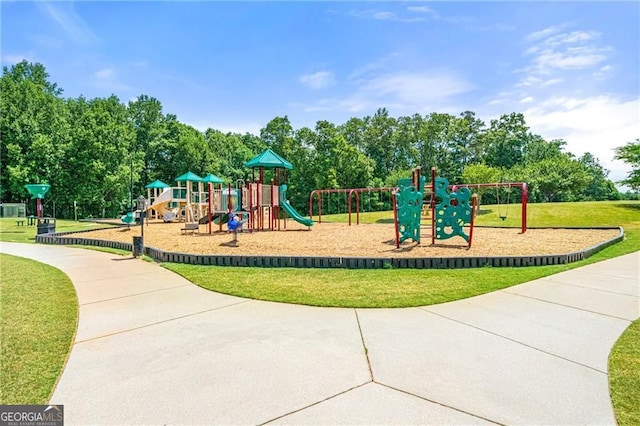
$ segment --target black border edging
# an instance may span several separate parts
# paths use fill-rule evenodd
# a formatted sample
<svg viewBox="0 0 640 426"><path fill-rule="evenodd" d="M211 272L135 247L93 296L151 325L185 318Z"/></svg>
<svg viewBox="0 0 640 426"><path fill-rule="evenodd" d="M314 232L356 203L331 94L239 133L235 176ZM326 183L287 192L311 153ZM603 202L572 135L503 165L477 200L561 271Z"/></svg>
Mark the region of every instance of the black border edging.
<svg viewBox="0 0 640 426"><path fill-rule="evenodd" d="M362 269L380 269L384 268L405 269L452 269L489 267L517 267L567 264L585 259L624 239L624 231L622 227L597 227L575 228L544 227L530 229L619 229L619 236L581 251L564 254L526 256L453 257L445 258L432 257L418 258L379 258L357 257L273 256L229 255L208 255L168 252L152 247L144 247L144 254L159 262L179 263L199 265L250 267L331 268ZM133 251L133 243L73 237L66 237L65 235L94 231L94 229L53 234L41 234L36 236L36 243L68 245L84 245L114 248L129 251Z"/></svg>

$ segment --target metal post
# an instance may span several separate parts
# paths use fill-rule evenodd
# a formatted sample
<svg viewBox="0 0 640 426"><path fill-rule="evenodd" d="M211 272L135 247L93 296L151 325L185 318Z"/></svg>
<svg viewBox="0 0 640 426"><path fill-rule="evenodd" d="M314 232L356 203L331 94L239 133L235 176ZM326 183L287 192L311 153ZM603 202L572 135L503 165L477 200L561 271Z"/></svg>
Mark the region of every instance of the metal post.
<svg viewBox="0 0 640 426"><path fill-rule="evenodd" d="M396 197L396 193L392 192L393 213L394 213L395 234L396 240L396 248L399 249L400 247L400 239L399 232L398 215Z"/></svg>
<svg viewBox="0 0 640 426"><path fill-rule="evenodd" d="M476 213L477 205L477 194L473 194L472 199L472 208L471 215L470 228L468 244L468 248L471 248L473 235L474 226Z"/></svg>
<svg viewBox="0 0 640 426"><path fill-rule="evenodd" d="M208 184L208 227L209 233L211 236L212 232L212 206L213 208L212 201L212 184L210 181Z"/></svg>
<svg viewBox="0 0 640 426"><path fill-rule="evenodd" d="M524 233L527 231L527 207L528 199L527 184L522 182L521 201L521 232Z"/></svg>
<svg viewBox="0 0 640 426"><path fill-rule="evenodd" d="M133 213L133 158L131 155L130 160L130 212Z"/></svg>

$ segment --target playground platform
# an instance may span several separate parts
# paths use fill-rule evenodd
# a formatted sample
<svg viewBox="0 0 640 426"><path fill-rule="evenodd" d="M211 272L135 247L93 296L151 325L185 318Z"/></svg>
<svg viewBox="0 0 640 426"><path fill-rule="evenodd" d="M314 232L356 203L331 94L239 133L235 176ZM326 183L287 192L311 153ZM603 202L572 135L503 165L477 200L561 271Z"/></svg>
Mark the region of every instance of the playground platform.
<svg viewBox="0 0 640 426"><path fill-rule="evenodd" d="M214 293L200 288L155 264L95 251L57 246L0 243L0 252L39 260L63 270L74 283L81 307L77 333L70 357L50 402L65 405L66 424L487 424L616 424L608 390L607 360L611 347L629 324L640 316L640 251L477 297L439 305L402 309L354 309L320 308L257 301Z"/></svg>

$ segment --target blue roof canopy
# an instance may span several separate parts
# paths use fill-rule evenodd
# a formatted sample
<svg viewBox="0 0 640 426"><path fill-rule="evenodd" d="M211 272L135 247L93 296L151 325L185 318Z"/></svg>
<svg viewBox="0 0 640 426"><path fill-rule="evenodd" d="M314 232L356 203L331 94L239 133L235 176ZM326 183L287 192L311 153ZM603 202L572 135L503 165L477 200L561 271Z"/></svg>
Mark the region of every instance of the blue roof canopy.
<svg viewBox="0 0 640 426"><path fill-rule="evenodd" d="M202 182L207 183L224 183L224 180L213 174L210 174L202 178Z"/></svg>
<svg viewBox="0 0 640 426"><path fill-rule="evenodd" d="M261 153L257 156L245 163L245 167L253 168L260 167L267 169L283 168L289 170L293 169L293 165L289 162L274 152L270 148Z"/></svg>
<svg viewBox="0 0 640 426"><path fill-rule="evenodd" d="M171 186L157 179L156 180L150 183L145 186L145 189L161 189L170 187Z"/></svg>
<svg viewBox="0 0 640 426"><path fill-rule="evenodd" d="M195 182L202 182L202 178L194 173L190 171L174 179L177 182L184 182L188 181Z"/></svg>

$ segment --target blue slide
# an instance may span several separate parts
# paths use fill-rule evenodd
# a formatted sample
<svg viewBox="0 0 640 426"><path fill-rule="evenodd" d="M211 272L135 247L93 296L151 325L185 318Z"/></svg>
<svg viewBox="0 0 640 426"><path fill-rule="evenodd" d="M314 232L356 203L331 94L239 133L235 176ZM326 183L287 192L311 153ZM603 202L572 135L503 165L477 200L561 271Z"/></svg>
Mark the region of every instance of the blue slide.
<svg viewBox="0 0 640 426"><path fill-rule="evenodd" d="M313 225L313 221L311 219L304 217L297 212L290 204L288 200L286 199L286 195L287 185L284 184L280 186L280 205L283 209L291 218L297 222L309 227Z"/></svg>

